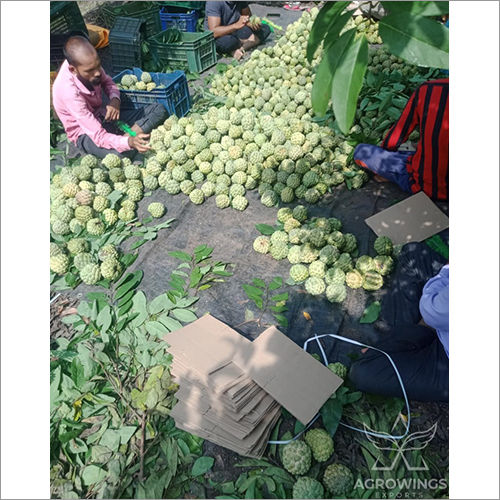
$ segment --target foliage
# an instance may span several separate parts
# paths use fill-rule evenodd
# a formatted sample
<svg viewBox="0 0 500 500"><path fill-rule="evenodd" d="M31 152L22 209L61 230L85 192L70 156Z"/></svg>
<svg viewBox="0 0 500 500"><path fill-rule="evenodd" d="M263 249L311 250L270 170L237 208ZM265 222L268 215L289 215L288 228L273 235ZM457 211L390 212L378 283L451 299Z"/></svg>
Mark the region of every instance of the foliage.
<svg viewBox="0 0 500 500"><path fill-rule="evenodd" d="M312 103L314 111L321 115L325 113L331 97L334 113L340 129L344 134L348 133L354 121L357 104L368 62L368 44L365 35L356 32L355 28L344 30L353 12L344 12L349 2L329 2L324 4L312 27L308 40L307 51L307 59L311 62L319 46L323 44L323 54L317 72L312 91ZM381 2L390 13L379 22L379 34L387 48L391 53L415 65L448 69L448 30L440 23L431 18L448 12L448 2Z"/></svg>
<svg viewBox="0 0 500 500"><path fill-rule="evenodd" d="M364 323L374 323L378 319L381 309L381 305L379 301L375 301L365 308L359 322L363 324Z"/></svg>
<svg viewBox="0 0 500 500"><path fill-rule="evenodd" d="M159 337L196 318L193 307L196 297L170 300L165 292L148 303L143 292L136 290L142 279L142 270L125 276L111 293L88 293L88 300L80 303L77 314L66 316L63 321L72 325L76 335L71 339L60 338L55 341L57 347L51 351L51 470L52 496L68 498L109 497L145 498L180 497L190 488L192 464L201 453L202 440L177 429L169 414L177 387L171 378L169 370L171 359Z"/></svg>
<svg viewBox="0 0 500 500"><path fill-rule="evenodd" d="M169 252L170 256L182 261L182 262L171 274L169 284L170 289L167 295L173 299L176 298L188 297L190 289L192 295L196 295L200 291L208 289L218 282L225 282L224 278L232 276L233 272L226 270L231 264L219 261L212 261L212 254L214 249L205 245L199 245L194 250L192 255L182 251L173 251Z"/></svg>
<svg viewBox="0 0 500 500"><path fill-rule="evenodd" d="M153 220L150 216L141 222L137 221L131 221L127 223L119 221L109 230L100 236L96 236L90 235L83 226L79 233L73 233L64 236L51 233L51 241L58 243L65 243L71 239L84 237L90 243L90 253L96 255L100 249L105 245L110 244L117 246L129 238L137 238L130 246L129 250L134 250L149 241L154 240L161 229L169 228L174 219L170 219L155 225L149 226L145 225ZM82 282L79 273L73 263L67 273L63 276L59 276L51 271L50 276L50 282L52 290L62 290L70 288L74 288ZM137 258L137 253L127 253L120 256L119 260L123 268L122 274ZM112 208L122 196L120 192L115 191L108 196L111 201ZM110 281L103 279L96 284L106 288L110 288Z"/></svg>
<svg viewBox="0 0 500 500"><path fill-rule="evenodd" d="M271 312L278 324L285 328L288 326L288 319L282 314L288 310L286 303L288 299L288 292L279 292L275 294L270 293L283 287L283 279L280 277L275 277L268 283L259 278L253 279L251 284L243 284L242 286L248 298L254 302L256 306L261 312L256 320L255 316L252 310L246 309L245 316L245 322L256 321L259 327L262 326L262 321L263 317L266 312Z"/></svg>

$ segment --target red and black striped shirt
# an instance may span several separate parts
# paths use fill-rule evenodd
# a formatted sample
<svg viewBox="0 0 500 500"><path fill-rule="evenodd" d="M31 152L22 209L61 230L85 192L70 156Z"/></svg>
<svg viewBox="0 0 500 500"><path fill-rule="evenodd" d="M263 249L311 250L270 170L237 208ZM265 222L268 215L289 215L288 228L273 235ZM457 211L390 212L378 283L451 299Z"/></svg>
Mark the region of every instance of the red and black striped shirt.
<svg viewBox="0 0 500 500"><path fill-rule="evenodd" d="M449 140L449 79L441 79L424 83L413 93L397 122L390 129L382 144L383 148L389 150L397 150L408 138L411 132L418 126L420 134L420 139L415 154L409 158L407 168L410 178L410 185L413 193L423 190L430 198L437 200L448 200Z"/></svg>

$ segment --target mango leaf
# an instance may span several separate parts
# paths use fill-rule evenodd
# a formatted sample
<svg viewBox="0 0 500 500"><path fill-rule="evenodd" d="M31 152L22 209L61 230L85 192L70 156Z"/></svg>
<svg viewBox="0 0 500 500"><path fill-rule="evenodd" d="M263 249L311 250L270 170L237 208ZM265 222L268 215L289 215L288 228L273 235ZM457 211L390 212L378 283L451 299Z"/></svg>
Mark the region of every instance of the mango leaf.
<svg viewBox="0 0 500 500"><path fill-rule="evenodd" d="M206 473L209 469L210 470L214 463L214 458L212 457L202 456L197 459L194 463L191 472L192 477L196 477Z"/></svg>
<svg viewBox="0 0 500 500"><path fill-rule="evenodd" d="M272 226L265 224L257 224L255 227L261 234L266 235L270 235L274 233L275 232L275 228Z"/></svg>
<svg viewBox="0 0 500 500"><path fill-rule="evenodd" d="M107 472L103 469L95 465L90 465L85 467L82 473L82 480L84 485L91 485L99 482L103 480L107 477Z"/></svg>
<svg viewBox="0 0 500 500"><path fill-rule="evenodd" d="M311 93L311 99L314 112L319 116L325 116L331 96L331 91L333 76L336 70L337 64L345 50L352 42L355 34L355 30L351 29L341 35L335 42L325 49L322 59L317 69Z"/></svg>
<svg viewBox="0 0 500 500"><path fill-rule="evenodd" d="M308 39L306 51L306 55L309 62L311 62L317 49L325 37L330 27L343 10L349 5L349 2L343 2L337 1L335 2L328 2L324 4L316 18L311 29Z"/></svg>
<svg viewBox="0 0 500 500"><path fill-rule="evenodd" d="M334 436L339 424L342 415L343 407L341 403L335 398L329 398L320 410L320 413L322 417L324 428L329 432L331 436Z"/></svg>
<svg viewBox="0 0 500 500"><path fill-rule="evenodd" d="M390 52L412 64L419 66L445 69L449 69L449 31L443 24L425 17L418 17L406 12L401 12L396 14L391 14L381 19L379 23L379 33Z"/></svg>
<svg viewBox="0 0 500 500"><path fill-rule="evenodd" d="M115 294L115 300L118 300L126 294L130 290L137 287L141 280L143 276L143 270L139 270L132 273L128 273L122 280L118 285Z"/></svg>
<svg viewBox="0 0 500 500"><path fill-rule="evenodd" d="M341 55L334 73L332 83L332 97L334 114L340 129L345 134L347 134L353 122L357 105L357 101L363 82L368 60L368 44L365 36L362 36L346 47L345 51Z"/></svg>
<svg viewBox="0 0 500 500"><path fill-rule="evenodd" d="M381 305L379 301L374 301L364 310L359 322L364 324L368 324L373 323L378 319L381 309Z"/></svg>
<svg viewBox="0 0 500 500"><path fill-rule="evenodd" d="M402 2L398 1L397 2L391 1L382 1L383 8L391 14L394 14L404 12L412 14L416 16L438 16L450 13L449 12L449 2L445 1L406 1Z"/></svg>

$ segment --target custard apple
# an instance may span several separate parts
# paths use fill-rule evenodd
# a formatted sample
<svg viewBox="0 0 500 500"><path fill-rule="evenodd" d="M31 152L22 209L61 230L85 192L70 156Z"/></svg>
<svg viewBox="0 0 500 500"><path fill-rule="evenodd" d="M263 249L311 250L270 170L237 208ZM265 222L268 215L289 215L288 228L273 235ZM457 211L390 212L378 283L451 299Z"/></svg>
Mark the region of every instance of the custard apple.
<svg viewBox="0 0 500 500"><path fill-rule="evenodd" d="M322 261L318 260L316 260L309 265L309 275L312 277L324 278L325 276L326 270L326 266Z"/></svg>
<svg viewBox="0 0 500 500"><path fill-rule="evenodd" d="M371 257L367 255L361 255L356 261L356 269L360 271L363 274L369 271L371 271L375 270L375 265L372 257Z"/></svg>
<svg viewBox="0 0 500 500"><path fill-rule="evenodd" d="M145 83L146 84L148 84L152 82L152 78L149 72L142 72L141 77L141 81Z"/></svg>
<svg viewBox="0 0 500 500"><path fill-rule="evenodd" d="M342 284L335 283L327 286L326 291L326 295L327 299L331 302L340 303L344 301L347 295L346 286Z"/></svg>
<svg viewBox="0 0 500 500"><path fill-rule="evenodd" d="M297 205L293 210L293 217L300 222L304 222L307 218L308 216L308 212L306 207L302 205Z"/></svg>
<svg viewBox="0 0 500 500"><path fill-rule="evenodd" d="M203 203L205 199L205 196L202 190L198 188L194 189L190 192L189 197L192 203L198 205Z"/></svg>
<svg viewBox="0 0 500 500"><path fill-rule="evenodd" d="M245 210L248 205L248 201L244 196L238 195L233 198L231 202L232 207L236 209L237 210L241 211Z"/></svg>
<svg viewBox="0 0 500 500"><path fill-rule="evenodd" d="M293 487L292 494L292 499L322 499L324 495L324 489L322 484L318 481L314 479L309 477L304 476L298 478Z"/></svg>
<svg viewBox="0 0 500 500"><path fill-rule="evenodd" d="M54 242L50 242L50 257L57 256L55 255L59 255L62 253L64 253L60 246L56 243Z"/></svg>
<svg viewBox="0 0 500 500"><path fill-rule="evenodd" d="M286 232L279 230L275 231L274 231L270 238L271 244L282 243L288 243L289 239L288 235Z"/></svg>
<svg viewBox="0 0 500 500"><path fill-rule="evenodd" d="M289 249L287 257L290 263L293 264L300 264L302 261L302 250L300 245L294 245L289 248Z"/></svg>
<svg viewBox="0 0 500 500"><path fill-rule="evenodd" d="M93 256L89 253L81 253L74 256L73 263L74 265L79 271L83 269L87 264L91 264L95 263L95 260Z"/></svg>
<svg viewBox="0 0 500 500"><path fill-rule="evenodd" d="M65 235L70 233L70 229L69 224L56 219L52 224L52 232L55 234L61 235Z"/></svg>
<svg viewBox="0 0 500 500"><path fill-rule="evenodd" d="M334 246L332 245L325 245L320 251L319 256L319 260L329 266L333 264L336 261L340 254L339 250Z"/></svg>
<svg viewBox="0 0 500 500"><path fill-rule="evenodd" d="M270 244L270 238L267 236L262 235L258 237L254 240L253 247L254 250L259 253L266 254L269 252Z"/></svg>
<svg viewBox="0 0 500 500"><path fill-rule="evenodd" d="M330 458L334 450L334 446L332 438L326 430L320 428L316 428L307 432L304 439L311 449L314 459L319 462L325 462Z"/></svg>
<svg viewBox="0 0 500 500"><path fill-rule="evenodd" d="M70 254L75 255L81 253L87 252L89 247L88 243L85 239L81 238L73 238L67 242L67 248L70 253Z"/></svg>
<svg viewBox="0 0 500 500"><path fill-rule="evenodd" d="M150 214L155 218L160 218L164 215L165 211L165 206L160 202L154 202L150 204L149 205L147 209Z"/></svg>
<svg viewBox="0 0 500 500"><path fill-rule="evenodd" d="M309 243L305 243L301 248L301 253L302 263L311 263L317 259L319 255L319 250L312 247Z"/></svg>
<svg viewBox="0 0 500 500"><path fill-rule="evenodd" d="M346 273L345 281L347 285L348 286L353 289L357 289L361 287L363 283L363 277L361 273L356 269Z"/></svg>
<svg viewBox="0 0 500 500"><path fill-rule="evenodd" d="M89 263L82 268L80 272L80 277L85 284L92 285L96 284L101 278L101 273L99 264Z"/></svg>
<svg viewBox="0 0 500 500"><path fill-rule="evenodd" d="M383 285L384 281L382 276L377 272L373 270L370 270L365 273L363 277L363 281L362 285L364 289L370 291L374 291L380 289Z"/></svg>
<svg viewBox="0 0 500 500"><path fill-rule="evenodd" d="M274 190L267 190L262 194L261 199L261 203L267 207L271 207L275 206L278 202L278 196Z"/></svg>
<svg viewBox="0 0 500 500"><path fill-rule="evenodd" d="M132 210L125 208L127 207L122 207L118 212L118 218L126 222L133 220L135 217L135 212Z"/></svg>
<svg viewBox="0 0 500 500"><path fill-rule="evenodd" d="M54 273L59 274L63 274L67 272L69 265L69 258L64 253L60 253L60 254L50 257L50 268Z"/></svg>
<svg viewBox="0 0 500 500"><path fill-rule="evenodd" d="M119 277L122 270L122 267L119 261L115 258L109 257L102 262L100 268L101 273L103 278L113 281Z"/></svg>
<svg viewBox="0 0 500 500"><path fill-rule="evenodd" d="M75 198L79 205L87 206L92 204L92 203L94 196L92 192L88 190L85 189L80 191L75 195Z"/></svg>
<svg viewBox="0 0 500 500"><path fill-rule="evenodd" d="M327 270L325 276L325 280L327 284L327 285L338 284L344 284L345 282L345 274L343 270L335 266Z"/></svg>
<svg viewBox="0 0 500 500"><path fill-rule="evenodd" d="M284 446L282 450L282 462L285 469L292 474L297 475L302 475L307 473L310 468L312 455L311 450L305 442L300 440L296 440Z"/></svg>
<svg viewBox="0 0 500 500"><path fill-rule="evenodd" d="M226 208L230 206L230 199L228 195L226 194L218 194L215 199L216 202L216 206L221 209L222 209Z"/></svg>
<svg viewBox="0 0 500 500"><path fill-rule="evenodd" d="M335 263L335 267L339 268L346 273L352 270L353 268L353 264L351 256L347 253L341 253L339 257Z"/></svg>
<svg viewBox="0 0 500 500"><path fill-rule="evenodd" d="M276 260L281 260L286 258L288 254L288 246L287 244L282 242L272 243L272 241L271 240L270 252L271 256Z"/></svg>
<svg viewBox="0 0 500 500"><path fill-rule="evenodd" d="M325 291L326 287L324 280L318 277L310 277L306 280L305 285L306 291L312 295L319 295L323 293Z"/></svg>
<svg viewBox="0 0 500 500"><path fill-rule="evenodd" d="M334 363L329 363L327 367L334 373L341 378L344 379L347 377L347 371L348 371L346 366L340 362L336 362Z"/></svg>
<svg viewBox="0 0 500 500"><path fill-rule="evenodd" d="M277 219L278 221L283 223L283 224L289 219L293 217L292 210L287 207L283 207L285 208L280 208L277 213Z"/></svg>
<svg viewBox="0 0 500 500"><path fill-rule="evenodd" d="M295 264L297 265L293 265L290 269L290 278L296 282L296 283L300 283L306 280L309 276L308 268L305 266L301 264Z"/></svg>
<svg viewBox="0 0 500 500"><path fill-rule="evenodd" d="M121 166L121 161L120 157L114 154L111 153L106 155L102 161L103 165L110 170L114 168L117 168Z"/></svg>
<svg viewBox="0 0 500 500"><path fill-rule="evenodd" d="M103 214L106 224L111 225L112 225L116 223L118 219L118 215L114 209L113 209L108 208L103 211Z"/></svg>
<svg viewBox="0 0 500 500"><path fill-rule="evenodd" d="M97 167L98 163L98 159L94 156L90 154L87 154L81 158L80 165L93 169Z"/></svg>
<svg viewBox="0 0 500 500"><path fill-rule="evenodd" d="M391 256L385 255L377 255L373 260L375 267L375 269L380 275L385 276L391 273L394 267L394 262Z"/></svg>
<svg viewBox="0 0 500 500"><path fill-rule="evenodd" d="M393 251L393 245L391 239L386 236L381 236L377 237L374 243L374 248L378 255L385 255L389 256L392 255Z"/></svg>
<svg viewBox="0 0 500 500"><path fill-rule="evenodd" d="M327 466L323 476L323 483L328 492L331 494L332 498L338 498L347 496L352 491L354 484L354 478L352 472L347 467L342 464L333 463Z"/></svg>
<svg viewBox="0 0 500 500"><path fill-rule="evenodd" d="M98 218L91 218L87 223L86 228L89 234L94 235L101 235L104 233L105 229L104 223Z"/></svg>
<svg viewBox="0 0 500 500"><path fill-rule="evenodd" d="M106 197L97 195L94 199L93 204L93 209L97 212L101 213L102 212L109 206L109 201Z"/></svg>
<svg viewBox="0 0 500 500"><path fill-rule="evenodd" d="M118 252L115 246L111 244L107 244L100 248L98 252L98 256L99 260L103 261L109 258L119 259L118 258Z"/></svg>

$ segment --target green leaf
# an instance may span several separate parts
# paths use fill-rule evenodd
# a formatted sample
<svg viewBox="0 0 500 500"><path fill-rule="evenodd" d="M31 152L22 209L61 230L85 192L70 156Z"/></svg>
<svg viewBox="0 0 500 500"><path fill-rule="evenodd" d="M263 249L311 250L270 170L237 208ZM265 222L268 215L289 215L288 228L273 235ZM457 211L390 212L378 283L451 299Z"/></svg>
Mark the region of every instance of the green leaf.
<svg viewBox="0 0 500 500"><path fill-rule="evenodd" d="M255 286L260 287L265 289L266 288L266 284L265 281L259 278L254 278L252 281L252 282Z"/></svg>
<svg viewBox="0 0 500 500"><path fill-rule="evenodd" d="M306 55L309 62L311 62L317 49L325 37L330 27L343 10L349 5L349 2L343 2L337 1L335 2L328 2L324 4L316 18L311 29L308 39L306 51Z"/></svg>
<svg viewBox="0 0 500 500"><path fill-rule="evenodd" d="M195 288L200 282L203 276L201 269L199 267L195 267L192 271L190 277L190 282L189 287L191 288Z"/></svg>
<svg viewBox="0 0 500 500"><path fill-rule="evenodd" d="M141 282L143 275L143 270L139 270L132 273L128 273L122 280L118 286L115 293L115 300L118 300L126 294L130 290L137 287L137 285Z"/></svg>
<svg viewBox="0 0 500 500"><path fill-rule="evenodd" d="M111 324L112 323L111 310L111 309L108 304L107 306L102 309L99 313L96 319L97 324L100 328L101 334L106 332Z"/></svg>
<svg viewBox="0 0 500 500"><path fill-rule="evenodd" d="M197 459L194 463L191 472L191 476L196 477L205 474L209 470L210 470L214 463L214 458L212 457L202 456Z"/></svg>
<svg viewBox="0 0 500 500"><path fill-rule="evenodd" d="M285 293L282 293L272 296L271 299L272 300L276 302L286 300L288 299L288 292L283 292Z"/></svg>
<svg viewBox="0 0 500 500"><path fill-rule="evenodd" d="M182 324L176 320L168 316L164 315L157 319L161 323L171 332L179 329L182 328Z"/></svg>
<svg viewBox="0 0 500 500"><path fill-rule="evenodd" d="M120 435L119 431L112 429L107 429L101 438L99 443L101 446L105 446L115 453L117 452L120 445Z"/></svg>
<svg viewBox="0 0 500 500"><path fill-rule="evenodd" d="M191 262L191 258L192 259L190 255L184 252L180 251L172 251L167 254L177 259L181 260L185 262Z"/></svg>
<svg viewBox="0 0 500 500"><path fill-rule="evenodd" d="M172 312L173 316L175 316L178 320L186 323L194 321L197 319L197 316L191 311L187 309L173 309Z"/></svg>
<svg viewBox="0 0 500 500"><path fill-rule="evenodd" d="M280 326L284 327L285 329L288 325L288 321L286 317L280 314L274 314L274 316L278 322Z"/></svg>
<svg viewBox="0 0 500 500"><path fill-rule="evenodd" d="M253 300L262 296L263 292L263 290L261 289L248 284L243 284L242 287L246 293L249 298Z"/></svg>
<svg viewBox="0 0 500 500"><path fill-rule="evenodd" d="M334 113L340 129L344 134L348 133L354 119L357 105L358 96L362 86L368 60L368 44L365 36L362 36L346 47L345 51L341 55L334 73L332 83L332 98Z"/></svg>
<svg viewBox="0 0 500 500"><path fill-rule="evenodd" d="M132 300L135 294L136 293L134 289L132 289L118 300L117 304L120 308L126 305L130 301Z"/></svg>
<svg viewBox="0 0 500 500"><path fill-rule="evenodd" d="M162 293L150 302L149 306L149 310L150 314L157 314L162 311L163 311L168 308L171 303L165 293Z"/></svg>
<svg viewBox="0 0 500 500"><path fill-rule="evenodd" d="M333 437L339 425L340 420L342 416L343 407L341 403L335 398L329 398L320 410L321 415L323 420L323 424L325 428L330 434Z"/></svg>
<svg viewBox="0 0 500 500"><path fill-rule="evenodd" d="M389 12L387 13L394 14L404 12L412 14L416 16L440 16L449 13L449 2L445 1L382 1L383 8Z"/></svg>
<svg viewBox="0 0 500 500"><path fill-rule="evenodd" d="M144 326L148 332L149 333L154 336L159 337L163 336L164 335L170 331L161 323L157 321L148 321L144 323Z"/></svg>
<svg viewBox="0 0 500 500"><path fill-rule="evenodd" d="M449 31L443 24L425 17L417 17L405 12L395 13L381 19L379 23L379 33L390 52L412 64L419 66L445 69L449 69Z"/></svg>
<svg viewBox="0 0 500 500"><path fill-rule="evenodd" d="M103 480L107 477L107 472L103 469L95 465L89 465L84 468L82 474L82 480L84 485L91 485L99 482Z"/></svg>
<svg viewBox="0 0 500 500"><path fill-rule="evenodd" d="M378 319L381 309L381 305L379 301L375 301L371 304L364 310L359 322L362 323L374 323Z"/></svg>
<svg viewBox="0 0 500 500"><path fill-rule="evenodd" d="M255 316L254 312L249 309L245 309L245 321L250 321L254 320Z"/></svg>
<svg viewBox="0 0 500 500"><path fill-rule="evenodd" d="M131 243L130 250L138 249L136 248L138 248L146 243L147 243L148 240L143 238L143 239L138 240L132 244Z"/></svg>
<svg viewBox="0 0 500 500"><path fill-rule="evenodd" d="M275 232L275 228L269 225L265 224L257 224L255 227L261 234L266 235L270 235L274 233Z"/></svg>
<svg viewBox="0 0 500 500"><path fill-rule="evenodd" d="M280 277L276 277L270 282L269 286L269 290L273 291L279 288L283 285L283 279Z"/></svg>

